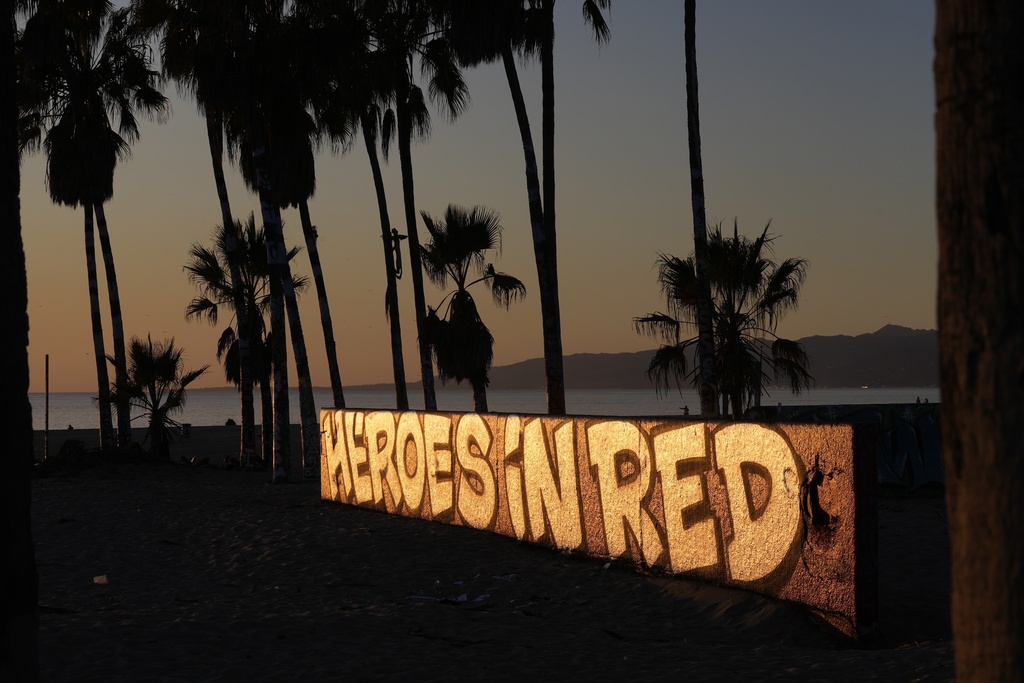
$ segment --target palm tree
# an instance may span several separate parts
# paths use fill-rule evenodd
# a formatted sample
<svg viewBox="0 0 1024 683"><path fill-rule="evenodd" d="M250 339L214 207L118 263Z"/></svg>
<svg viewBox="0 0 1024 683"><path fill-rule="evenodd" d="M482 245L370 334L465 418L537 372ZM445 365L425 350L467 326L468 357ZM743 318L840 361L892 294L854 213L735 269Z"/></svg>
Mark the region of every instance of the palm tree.
<svg viewBox="0 0 1024 683"><path fill-rule="evenodd" d="M313 108L319 129L330 139L333 151L347 151L357 133L361 133L370 165L378 206L386 277L385 314L389 321L396 406L399 410L407 410L409 406L403 352L397 281L401 276L400 236L392 229L378 151L384 109L389 111L388 120L393 122L393 110L388 108L393 99L390 74L380 52L369 50L369 21L355 2L336 2L332 0L305 0L296 5L296 14L320 39L317 43L332 46L316 62L325 65L326 79L314 96ZM353 48L341 53L334 47L339 43L346 43Z"/></svg>
<svg viewBox="0 0 1024 683"><path fill-rule="evenodd" d="M564 379L558 289L555 205L554 132L554 84L553 55L554 33L553 0L495 0L485 3L468 0L438 0L446 21L445 28L463 66L470 66L501 59L506 74L524 150L526 181L535 258L540 292L548 410L550 414L565 414ZM540 55L542 67L542 138L543 188L541 182L533 137L515 59L516 52L523 55ZM611 0L583 0L582 9L585 22L591 27L598 44L608 40L610 32L601 10L610 8Z"/></svg>
<svg viewBox="0 0 1024 683"><path fill-rule="evenodd" d="M258 185L262 218L266 233L271 292L270 317L273 354L275 427L274 432L274 481L288 481L290 469L289 408L286 338L291 337L299 380L304 469L307 476L313 476L319 464L319 423L316 417L303 335L290 274L279 206L275 203L268 159L266 108L272 106L276 87L294 75L293 64L279 54L284 36L282 19L286 0L239 0L235 2L211 3L204 0L162 0L163 7L180 13L182 19L174 25L186 34L184 38L174 37L175 42L185 45L198 43L197 33L201 32L208 37L203 55L209 58L194 63L185 51L172 53L184 60L175 69L187 74L197 88L196 96L206 110L222 113L226 122L246 129Z"/></svg>
<svg viewBox="0 0 1024 683"><path fill-rule="evenodd" d="M1024 602L1019 598L1024 584L1024 451L1021 426L1024 422L1024 387L1020 352L1024 345L1024 325L1018 311L1024 310L1021 259L1024 248L1024 197L1019 190L1024 173L1024 83L1019 76L1024 57L1024 7L1012 0L940 0L936 3L935 68L939 274L938 299L943 449L952 562L952 619L957 681L1024 681Z"/></svg>
<svg viewBox="0 0 1024 683"><path fill-rule="evenodd" d="M254 218L251 214L245 225L235 222L233 231L220 226L215 230L213 248L195 242L189 250L189 260L184 267L190 282L201 292L188 305L185 312L186 320L204 320L213 325L218 324L221 309L225 307L234 315L234 290L228 263L228 239L236 245L236 255L249 326L252 372L260 385L262 410L262 450L264 463L272 462L273 426L271 382L271 360L268 351L268 331L265 319L269 303L269 274L264 231L256 226ZM240 331L230 325L222 331L217 344L217 358L223 362L226 379L237 386L241 386ZM308 284L305 278L293 278L293 287L298 291L304 291ZM300 249L292 248L288 255L289 260L294 259ZM243 466L254 464L242 461Z"/></svg>
<svg viewBox="0 0 1024 683"><path fill-rule="evenodd" d="M397 410L408 410L409 405L404 364L397 282L401 275L400 235L391 226L382 172L377 150L379 110L372 105L363 110L360 115L360 125L373 179L379 214L384 256L386 280L385 311L390 324L390 332L396 400Z"/></svg>
<svg viewBox="0 0 1024 683"><path fill-rule="evenodd" d="M392 93L394 104L394 120L385 118L384 127L385 153L392 130L397 136L400 159L406 224L410 255L410 270L413 284L422 382L426 410L436 410L431 354L426 335L426 309L416 216L411 144L414 135L425 136L429 131L429 117L423 92L414 81L411 69L414 56L419 58L422 73L428 76L428 91L431 98L440 102L451 119L457 117L467 104L468 93L452 51L444 35L438 32L433 23L434 16L429 7L414 0L368 0L364 4L365 15L369 25L373 44L389 86L385 92Z"/></svg>
<svg viewBox="0 0 1024 683"><path fill-rule="evenodd" d="M243 58L239 66L251 83L227 104L235 107L249 140L251 155L267 240L268 260L271 270L271 305L272 341L274 345L275 409L280 401L286 408L288 397L277 386L287 387L286 352L284 345L284 315L278 312L274 302L279 297L283 300L295 361L300 403L300 425L303 474L306 479L317 478L320 464L320 427L314 399L307 353L286 247L279 204L275 198L272 174L275 164L268 135L274 118L271 113L277 104L278 93L293 76L298 65L280 54L280 46L290 47L282 20L284 3L276 0L259 5L250 12L247 33L236 35ZM274 480L288 480L288 469L283 462L275 465ZM275 441L281 428L285 431L281 438L288 437L288 424L275 428Z"/></svg>
<svg viewBox="0 0 1024 683"><path fill-rule="evenodd" d="M123 324L115 268L103 206L113 195L113 176L117 162L128 155L131 143L139 137L136 110L151 113L164 111L167 99L155 88L157 73L150 68L149 48L129 30L129 13L127 9L113 10L110 3L82 0L66 3L48 3L27 22L23 36L22 149L32 151L42 146L47 154L47 182L52 201L74 207L83 206L90 234L91 214L95 212L105 268L112 323L116 381L123 382L126 370ZM130 415L123 406L118 408L118 441L130 441ZM99 377L101 416L106 407L106 381ZM118 130L113 129L107 112L117 112ZM97 306L93 305L94 339L98 330ZM101 432L109 434L105 417L101 417ZM101 348L96 347L98 371L102 363Z"/></svg>
<svg viewBox="0 0 1024 683"><path fill-rule="evenodd" d="M715 365L714 352L713 305L709 273L706 214L699 121L698 88L695 40L695 0L686 0L684 8L684 31L687 119L691 188L691 201L693 214L694 254L696 282L697 325L698 331L697 357L700 367L698 387L702 416L713 417L718 413L717 388L718 380Z"/></svg>
<svg viewBox="0 0 1024 683"><path fill-rule="evenodd" d="M221 210L222 225L234 225L223 167L224 113L207 104L206 90L224 78L220 70L223 63L218 54L223 44L216 32L224 20L223 6L217 3L179 3L166 0L131 0L134 29L144 36L160 34L162 62L164 74L193 96L205 118L215 184ZM238 334L240 405L240 447L239 460L243 466L249 466L255 454L255 425L253 387L255 373L253 354L256 350L250 346L249 321L245 305L238 262L238 250L232 230L227 232L226 252L232 286Z"/></svg>
<svg viewBox="0 0 1024 683"><path fill-rule="evenodd" d="M778 337L775 331L781 316L797 306L799 291L805 276L807 263L804 259L790 258L777 265L770 257L772 237L767 226L758 238L751 240L738 234L736 224L732 238L723 237L721 224L710 230L708 245L709 272L714 304L715 364L722 394L729 400L734 418L739 418L750 405L759 403L764 381L770 379L764 367L770 367L777 382L784 381L795 394L808 388L812 379L807 371L809 360L800 343ZM700 367L688 363L690 348L698 343L697 337L683 338L683 328L696 328L697 304L697 281L695 260L692 255L686 260L662 254L659 267L659 281L667 303L668 313L658 312L633 319L638 332L663 338L667 343L661 346L649 364L648 375L662 390L674 383L680 390L686 377L700 383Z"/></svg>
<svg viewBox="0 0 1024 683"><path fill-rule="evenodd" d="M4 4L0 37L0 192L0 232L4 246L0 253L0 318L5 322L0 337L0 355L4 360L4 371L0 375L0 394L3 398L0 425L5 441L5 475L0 480L0 545L5 559L0 565L0 621L4 634L0 642L5 651L3 670L13 680L39 680L38 641L38 576L34 556L31 511L31 470L33 458L33 436L29 389L27 276L19 210L20 173L18 151L17 71L15 53L16 26L13 8L21 3Z"/></svg>
<svg viewBox="0 0 1024 683"><path fill-rule="evenodd" d="M267 117L272 119L268 126L270 132L268 156L270 160L271 185L279 208L297 207L318 299L334 408L345 408L345 402L330 308L317 242L317 229L312 223L308 203L316 188L314 141L319 134L313 118L298 102L296 93L281 94L279 103ZM258 182L244 131L236 131L238 139L231 142L240 149L238 157L244 180L251 190L258 191Z"/></svg>
<svg viewBox="0 0 1024 683"><path fill-rule="evenodd" d="M485 252L501 248L501 228L498 214L478 205L470 210L449 204L442 222L425 213L421 214L431 238L421 251L423 265L430 280L441 288L446 287L450 277L455 287L439 304L438 310L448 301L444 317L439 317L433 307L428 313L427 340L437 363L439 374L443 382L452 379L457 381L468 380L473 390L475 412L487 412L486 388L493 354L493 337L480 317L469 287L483 282L490 290L496 304L508 308L513 301L525 296L525 288L522 282L513 276L495 271L493 265L485 262ZM475 279L471 279L471 268L475 273Z"/></svg>
<svg viewBox="0 0 1024 683"><path fill-rule="evenodd" d="M173 338L155 344L148 336L146 342L134 336L128 345L128 373L125 381L116 383L112 388L112 400L117 404L137 409L148 422L147 434L143 442L149 441L149 451L152 456L162 459L169 457L169 446L173 438L173 430L181 426L173 417L185 407L187 386L207 371L208 366L190 371L184 371L182 361L183 349L175 348Z"/></svg>

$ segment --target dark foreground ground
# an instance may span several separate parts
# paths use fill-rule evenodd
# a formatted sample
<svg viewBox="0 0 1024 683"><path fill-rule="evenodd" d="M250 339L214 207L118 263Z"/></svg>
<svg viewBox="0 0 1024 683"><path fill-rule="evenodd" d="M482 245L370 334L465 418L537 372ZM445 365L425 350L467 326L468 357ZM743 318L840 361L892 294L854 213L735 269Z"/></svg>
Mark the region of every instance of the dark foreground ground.
<svg viewBox="0 0 1024 683"><path fill-rule="evenodd" d="M949 623L949 574L944 505L941 496L882 496L880 505L881 645L855 648L823 631L802 608L742 592L688 581L646 576L595 560L576 558L474 530L391 516L320 501L317 481L268 486L266 474L166 465L105 464L73 475L34 480L34 519L41 588L41 652L44 681L310 681L350 679L594 679L940 681L954 678Z"/></svg>

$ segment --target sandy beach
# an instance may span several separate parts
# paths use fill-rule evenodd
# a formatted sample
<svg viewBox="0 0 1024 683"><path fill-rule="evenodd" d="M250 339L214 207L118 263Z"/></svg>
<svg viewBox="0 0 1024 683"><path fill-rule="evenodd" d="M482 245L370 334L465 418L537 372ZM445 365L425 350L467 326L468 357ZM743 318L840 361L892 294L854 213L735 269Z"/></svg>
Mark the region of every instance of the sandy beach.
<svg viewBox="0 0 1024 683"><path fill-rule="evenodd" d="M268 486L269 474L172 465L114 463L33 481L34 528L40 579L42 672L47 681L216 681L520 679L527 676L541 679L738 680L945 681L954 678L949 626L949 567L944 502L940 496L883 495L880 500L880 639L870 647L851 646L822 629L801 607L693 581L643 575L630 569L531 546L500 536L319 501L319 481L303 481L299 472L296 427L293 484ZM193 427L191 437L172 444L172 459L208 457L215 466L236 449L237 427ZM94 446L95 431L51 432L51 455L71 436ZM37 433L37 455L41 457L43 436Z"/></svg>

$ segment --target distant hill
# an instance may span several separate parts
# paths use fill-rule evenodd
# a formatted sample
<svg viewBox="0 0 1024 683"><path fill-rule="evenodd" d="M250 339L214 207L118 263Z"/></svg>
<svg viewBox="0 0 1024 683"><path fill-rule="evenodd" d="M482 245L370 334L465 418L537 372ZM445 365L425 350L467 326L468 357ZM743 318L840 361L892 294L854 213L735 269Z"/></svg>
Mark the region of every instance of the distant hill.
<svg viewBox="0 0 1024 683"><path fill-rule="evenodd" d="M926 387L939 386L938 358L938 339L936 330L917 330L894 325L887 325L874 333L851 336L812 336L800 340L811 358L811 374L815 377L817 387L855 387L860 386L883 387Z"/></svg>
<svg viewBox="0 0 1024 683"><path fill-rule="evenodd" d="M876 332L861 335L813 336L800 339L811 359L810 370L817 387L930 387L938 385L938 343L936 330L919 330L893 325L887 325ZM646 389L652 386L646 375L648 365L654 349L648 351L621 353L583 353L564 356L565 385L574 389ZM491 389L542 389L544 385L543 359L536 358L504 366L492 367L490 375ZM391 385L373 385L378 389Z"/></svg>

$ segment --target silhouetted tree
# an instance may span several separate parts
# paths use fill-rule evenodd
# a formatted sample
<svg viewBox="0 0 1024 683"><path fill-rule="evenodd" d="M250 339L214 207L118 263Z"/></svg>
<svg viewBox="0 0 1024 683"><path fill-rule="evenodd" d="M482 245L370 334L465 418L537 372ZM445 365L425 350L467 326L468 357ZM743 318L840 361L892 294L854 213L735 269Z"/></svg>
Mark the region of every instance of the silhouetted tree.
<svg viewBox="0 0 1024 683"><path fill-rule="evenodd" d="M269 276L264 231L256 226L251 214L245 225L236 222L232 232L219 225L215 231L213 248L194 242L189 251L189 260L184 267L190 282L201 292L186 307L185 316L187 320L202 319L213 325L218 324L221 309L225 307L234 315L234 288L228 264L228 233L235 244L235 255L249 327L252 371L261 389L263 463L271 463L273 454L272 363L268 340L269 332L266 322L266 313L269 307ZM240 339L235 327L229 326L222 331L217 344L217 357L223 364L227 380L241 386ZM293 288L302 292L307 286L306 278L293 277ZM300 249L292 247L288 255L289 260L294 259Z"/></svg>
<svg viewBox="0 0 1024 683"><path fill-rule="evenodd" d="M0 318L4 322L0 335L0 355L3 359L3 370L0 374L0 431L4 439L4 473L0 480L0 634L0 681L39 681L38 645L38 577L35 563L31 519L31 470L33 459L33 434L29 391L27 274L21 229L19 199L20 177L18 149L18 114L16 92L15 26L14 10L16 3L4 3L0 30L0 236L4 246L0 253Z"/></svg>
<svg viewBox="0 0 1024 683"><path fill-rule="evenodd" d="M558 292L555 200L554 135L554 0L493 0L484 4L473 0L436 0L445 18L445 28L462 64L468 66L501 59L505 70L524 150L526 180L532 233L540 294L548 410L550 414L565 414L564 377ZM540 56L542 71L542 143L543 187L541 181L532 132L515 61L516 53L526 56ZM591 28L599 44L608 40L610 32L601 10L611 7L610 0L583 0L582 10L585 21Z"/></svg>
<svg viewBox="0 0 1024 683"><path fill-rule="evenodd" d="M501 249L501 228L498 214L483 207L465 208L449 204L443 220L435 219L423 211L422 216L431 238L422 249L422 262L428 277L440 288L446 287L450 278L455 287L438 305L438 310L448 301L443 317L439 317L433 307L428 312L427 339L436 360L441 379L468 380L472 386L475 412L488 412L486 390L493 354L493 337L481 318L469 288L478 283L484 283L490 290L495 302L507 309L513 301L525 296L525 285L515 277L497 271L486 261L484 252Z"/></svg>
<svg viewBox="0 0 1024 683"><path fill-rule="evenodd" d="M163 70L164 74L193 96L205 119L215 185L221 209L221 225L234 225L223 167L225 117L231 112L219 111L206 95L208 89L224 82L224 63L219 54L223 45L220 34L223 26L230 25L230 15L224 15L227 4L179 2L164 0L132 0L133 27L143 35L159 35ZM226 254L233 293L238 335L240 406L240 427L239 460L243 467L251 466L255 451L255 422L253 388L255 368L253 355L258 350L250 346L251 334L243 295L236 245L232 231L227 231ZM265 427L262 437L266 446L270 432Z"/></svg>
<svg viewBox="0 0 1024 683"><path fill-rule="evenodd" d="M938 312L942 405L942 433L952 564L952 619L957 681L1024 681L1024 378L1020 353L1024 346L1024 267L1024 79L1024 4L1013 0L938 0L937 6L935 72L939 267Z"/></svg>
<svg viewBox="0 0 1024 683"><path fill-rule="evenodd" d="M173 338L154 344L149 336L145 341L133 336L128 345L128 371L126 380L115 384L111 391L113 403L138 410L141 416L149 422L144 444L148 441L150 454L161 459L169 458L169 446L174 437L173 431L182 426L172 416L182 411L186 402L188 385L205 373L209 366L190 371L184 371L182 358L183 350L175 347Z"/></svg>
<svg viewBox="0 0 1024 683"><path fill-rule="evenodd" d="M23 114L21 149L29 151L44 147L47 157L47 183L51 199L58 204L85 208L87 241L91 241L91 215L94 211L104 260L111 315L116 381L122 382L126 369L123 326L117 281L103 204L113 196L113 177L117 162L127 156L139 133L135 114L137 110L149 113L162 112L167 105L164 96L155 88L157 73L151 69L148 46L129 30L129 12L95 0L78 0L62 3L46 3L28 20L22 37L23 77L20 91ZM118 439L123 442L130 440L130 416L123 407L118 409ZM101 434L110 432L105 425L106 382L100 377ZM93 306L94 345L103 343L97 304ZM102 348L96 347L98 376L104 374ZM118 129L114 131L107 112L117 113ZM97 283L91 278L90 289Z"/></svg>
<svg viewBox="0 0 1024 683"><path fill-rule="evenodd" d="M708 263L714 303L715 367L723 395L728 397L734 418L739 418L748 407L759 402L764 380L771 379L764 367L771 368L775 381L784 381L795 394L809 387L808 357L800 343L778 337L775 333L779 320L787 311L796 307L800 288L805 277L806 260L790 258L778 264L770 258L772 237L768 233L768 225L754 241L739 235L736 226L732 238L723 237L720 224L710 231L708 242ZM667 302L667 313L657 312L633 319L638 332L663 338L665 342L649 363L648 376L662 389L673 383L680 389L687 378L699 385L701 366L689 364L688 359L698 341L697 337L683 338L683 329L696 329L697 307L697 276L694 256L685 260L662 254L659 267L659 281Z"/></svg>
<svg viewBox="0 0 1024 683"><path fill-rule="evenodd" d="M397 134L402 178L405 215L410 257L409 266L413 284L425 410L436 410L431 352L425 335L426 311L416 214L411 145L414 136L426 136L429 131L429 116L423 92L413 79L412 67L414 57L418 59L422 73L427 76L429 97L441 104L452 120L465 108L468 101L468 92L446 37L435 30L434 15L427 3L410 0L368 0L363 4L373 47L377 52L382 80L390 84L384 91L393 94L394 118L384 117L383 132L385 154L392 133Z"/></svg>
<svg viewBox="0 0 1024 683"><path fill-rule="evenodd" d="M360 127L369 162L377 199L384 255L386 281L385 310L390 326L394 381L396 393L396 405L399 410L407 410L409 406L404 364L397 282L402 273L399 267L401 263L401 238L391 226L388 209L385 188L378 154L379 108L371 104L360 113Z"/></svg>
<svg viewBox="0 0 1024 683"><path fill-rule="evenodd" d="M384 111L390 112L388 119L393 122L394 69L389 66L388 54L371 48L370 22L359 2L337 2L333 0L306 0L296 5L296 12L305 24L321 39L315 42L332 46L318 61L326 80L313 96L313 109L320 129L331 142L334 151L347 150L359 133L369 159L378 207L386 277L385 314L389 321L393 372L397 409L406 411L409 406L403 352L397 281L403 273L395 267L401 264L400 237L392 230L378 152ZM333 47L340 43L347 45L348 50L340 51Z"/></svg>
<svg viewBox="0 0 1024 683"><path fill-rule="evenodd" d="M308 201L314 194L316 185L314 142L319 133L311 115L301 104L296 93L292 92L287 97L282 93L270 116L268 158L270 162L271 185L279 208L297 207L313 278L317 294L334 408L345 408L345 402L329 301L317 242L318 234L310 216ZM246 184L253 191L258 190L257 181L249 152L249 144L243 135L236 143L241 145L239 156L240 164Z"/></svg>
<svg viewBox="0 0 1024 683"><path fill-rule="evenodd" d="M303 445L303 463L306 476L311 476L319 464L319 425L312 400L311 384L303 334L290 274L279 206L274 199L268 154L267 125L264 113L275 97L274 86L292 76L294 64L282 56L284 0L240 0L228 3L210 3L203 0L164 0L171 6L191 16L194 20L180 23L184 31L206 30L219 41L220 49L214 64L204 62L201 97L206 109L223 113L227 123L245 128L257 178L263 224L266 232L271 294L270 316L273 347L275 429L274 434L274 481L287 481L290 471L289 407L286 339L291 338L299 382Z"/></svg>
<svg viewBox="0 0 1024 683"><path fill-rule="evenodd" d="M709 272L707 229L699 120L699 109L695 35L695 0L684 0L684 31L687 123L694 244L694 261L696 280L696 301L698 337L697 357L700 368L698 375L698 388L702 416L709 417L718 415L718 380L714 353L713 305Z"/></svg>

